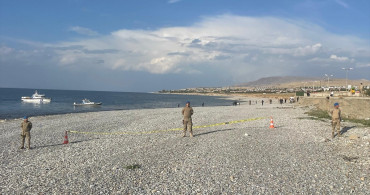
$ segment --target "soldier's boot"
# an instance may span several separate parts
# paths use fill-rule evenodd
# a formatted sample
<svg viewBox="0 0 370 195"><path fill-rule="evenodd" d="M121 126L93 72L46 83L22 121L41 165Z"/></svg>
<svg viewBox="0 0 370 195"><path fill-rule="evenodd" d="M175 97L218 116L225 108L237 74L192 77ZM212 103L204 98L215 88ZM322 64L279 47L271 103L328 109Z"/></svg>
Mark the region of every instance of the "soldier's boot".
<svg viewBox="0 0 370 195"><path fill-rule="evenodd" d="M194 132L190 131L190 137L193 137L193 133Z"/></svg>
<svg viewBox="0 0 370 195"><path fill-rule="evenodd" d="M337 135L341 137L342 136L341 131L337 131Z"/></svg>
<svg viewBox="0 0 370 195"><path fill-rule="evenodd" d="M24 141L25 141L23 137L21 137L21 145L20 149L24 149Z"/></svg>
<svg viewBox="0 0 370 195"><path fill-rule="evenodd" d="M332 133L332 138L334 138L334 130Z"/></svg>
<svg viewBox="0 0 370 195"><path fill-rule="evenodd" d="M181 137L186 137L186 131L183 131L183 136Z"/></svg>
<svg viewBox="0 0 370 195"><path fill-rule="evenodd" d="M27 141L27 149L31 149L30 144L31 140L30 136L28 136L26 137Z"/></svg>

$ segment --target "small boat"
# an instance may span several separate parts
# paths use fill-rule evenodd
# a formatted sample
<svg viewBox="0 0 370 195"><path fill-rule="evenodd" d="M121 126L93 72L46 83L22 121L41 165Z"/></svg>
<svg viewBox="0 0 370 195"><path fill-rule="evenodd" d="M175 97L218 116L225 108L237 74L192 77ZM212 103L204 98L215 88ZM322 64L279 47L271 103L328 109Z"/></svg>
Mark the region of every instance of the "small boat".
<svg viewBox="0 0 370 195"><path fill-rule="evenodd" d="M103 104L100 102L98 103L92 102L89 100L85 98L85 99L82 100L82 103L78 103L74 102L73 105L76 106L90 106L99 105Z"/></svg>
<svg viewBox="0 0 370 195"><path fill-rule="evenodd" d="M34 94L30 97L29 96L25 96L21 97L21 99L23 102L38 103L49 103L51 102L51 98L46 98L44 94L38 94L37 89Z"/></svg>

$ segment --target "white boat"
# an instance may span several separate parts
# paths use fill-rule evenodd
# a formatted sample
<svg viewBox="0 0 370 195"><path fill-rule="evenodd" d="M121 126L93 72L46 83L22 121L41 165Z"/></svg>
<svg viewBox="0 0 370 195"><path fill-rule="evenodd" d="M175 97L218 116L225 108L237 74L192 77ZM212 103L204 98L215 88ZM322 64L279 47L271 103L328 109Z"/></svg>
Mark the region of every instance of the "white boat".
<svg viewBox="0 0 370 195"><path fill-rule="evenodd" d="M34 94L30 97L29 96L25 96L21 97L21 99L23 102L38 103L47 103L51 102L51 98L46 98L44 94L38 94L37 89Z"/></svg>
<svg viewBox="0 0 370 195"><path fill-rule="evenodd" d="M78 103L74 102L73 105L76 106L90 106L88 105L92 106L96 105L100 105L103 103L99 102L99 103L92 102L89 100L85 98L85 99L82 100L82 103Z"/></svg>

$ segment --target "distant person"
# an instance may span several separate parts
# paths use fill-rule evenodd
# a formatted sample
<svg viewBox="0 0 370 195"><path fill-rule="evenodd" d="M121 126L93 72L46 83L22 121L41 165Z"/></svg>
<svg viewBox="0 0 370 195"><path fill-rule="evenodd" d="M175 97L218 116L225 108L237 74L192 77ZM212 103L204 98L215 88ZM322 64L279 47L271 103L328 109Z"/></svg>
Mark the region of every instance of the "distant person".
<svg viewBox="0 0 370 195"><path fill-rule="evenodd" d="M364 88L363 83L360 83L360 93L363 98L364 96Z"/></svg>
<svg viewBox="0 0 370 195"><path fill-rule="evenodd" d="M269 99L270 104L272 104L272 99Z"/></svg>
<svg viewBox="0 0 370 195"><path fill-rule="evenodd" d="M334 96L334 92L332 90L330 93L330 97L333 97Z"/></svg>
<svg viewBox="0 0 370 195"><path fill-rule="evenodd" d="M261 102L263 107L264 101L263 99Z"/></svg>
<svg viewBox="0 0 370 195"><path fill-rule="evenodd" d="M297 97L297 104L299 100L299 97Z"/></svg>
<svg viewBox="0 0 370 195"><path fill-rule="evenodd" d="M184 129L183 133L183 137L187 136L186 135L186 131L188 130L190 134L190 137L193 137L192 126L192 120L191 116L193 115L193 110L191 106L190 105L190 101L186 102L186 106L182 109L183 121Z"/></svg>
<svg viewBox="0 0 370 195"><path fill-rule="evenodd" d="M21 134L21 142L22 140L21 144L22 144L20 148L20 149L24 149L25 138L26 139L27 137L27 149L30 149L30 141L31 137L30 132L32 128L32 124L29 120L28 122L28 117L26 116L24 116L23 121L21 124L22 133Z"/></svg>
<svg viewBox="0 0 370 195"><path fill-rule="evenodd" d="M287 98L283 99L285 100L284 104L285 103L287 102Z"/></svg>
<svg viewBox="0 0 370 195"><path fill-rule="evenodd" d="M180 104L178 104L178 107L180 107Z"/></svg>
<svg viewBox="0 0 370 195"><path fill-rule="evenodd" d="M249 105L251 105L251 100L249 100Z"/></svg>
<svg viewBox="0 0 370 195"><path fill-rule="evenodd" d="M202 107L204 107L204 101L202 104Z"/></svg>
<svg viewBox="0 0 370 195"><path fill-rule="evenodd" d="M335 103L334 105L334 109L331 111L332 119L332 138L334 138L334 134L336 128L337 130L337 136L341 136L340 126L341 118L341 111L339 107L339 103Z"/></svg>

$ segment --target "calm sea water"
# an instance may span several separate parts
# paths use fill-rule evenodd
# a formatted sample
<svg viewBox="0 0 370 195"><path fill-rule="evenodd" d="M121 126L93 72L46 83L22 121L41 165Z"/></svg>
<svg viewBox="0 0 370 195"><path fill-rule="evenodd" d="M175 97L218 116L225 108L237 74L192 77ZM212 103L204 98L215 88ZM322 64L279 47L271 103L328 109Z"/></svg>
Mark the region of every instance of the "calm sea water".
<svg viewBox="0 0 370 195"><path fill-rule="evenodd" d="M36 89L26 89L0 88L0 119L6 119L19 118L25 116L34 116L60 114L70 113L103 111L114 110L144 109L153 108L169 108L178 106L183 107L186 101L190 101L192 106L195 107L201 106L204 101L205 106L222 106L231 105L233 101L224 99L220 97L189 95L155 94L151 93L116 92L90 91L64 90L53 90L39 89L38 94L45 94L47 98L52 98L51 103L25 103L21 101L21 96L32 96ZM95 102L102 102L102 106L93 106L77 107L73 106L73 102L80 103L85 98Z"/></svg>

